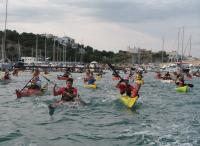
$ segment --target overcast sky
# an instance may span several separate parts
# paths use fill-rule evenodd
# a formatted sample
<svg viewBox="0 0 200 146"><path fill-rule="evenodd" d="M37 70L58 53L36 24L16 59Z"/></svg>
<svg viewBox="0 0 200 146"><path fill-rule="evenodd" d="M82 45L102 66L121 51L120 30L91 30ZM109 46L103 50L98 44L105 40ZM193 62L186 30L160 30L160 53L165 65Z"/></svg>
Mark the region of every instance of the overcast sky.
<svg viewBox="0 0 200 146"><path fill-rule="evenodd" d="M18 32L49 33L56 35L61 37L65 35L74 38L77 42L92 46L94 48L100 50L104 50L117 52L119 50L127 50L128 46L134 47L134 46L153 50L154 51L162 50L162 37L165 41L164 49L168 51L173 50L177 50L178 39L178 31L184 27L184 48L186 48L186 56L189 52L189 48L186 44L190 36L192 36L192 55L200 58L200 0L8 0L8 23L7 28L13 30L17 30ZM0 30L4 30L5 8L6 0L0 0Z"/></svg>

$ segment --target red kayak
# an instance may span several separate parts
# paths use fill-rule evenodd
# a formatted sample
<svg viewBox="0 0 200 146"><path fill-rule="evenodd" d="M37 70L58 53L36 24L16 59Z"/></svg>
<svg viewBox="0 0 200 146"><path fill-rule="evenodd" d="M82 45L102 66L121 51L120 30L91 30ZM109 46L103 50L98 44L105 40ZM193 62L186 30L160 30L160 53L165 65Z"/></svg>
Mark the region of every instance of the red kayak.
<svg viewBox="0 0 200 146"><path fill-rule="evenodd" d="M1 80L0 78L0 84L1 82L4 83L8 83L12 80L10 79L6 79L2 78Z"/></svg>
<svg viewBox="0 0 200 146"><path fill-rule="evenodd" d="M57 79L60 80L67 80L68 78L69 77L57 76Z"/></svg>
<svg viewBox="0 0 200 146"><path fill-rule="evenodd" d="M48 87L47 84L46 86L41 89L42 90L38 89L30 89L26 88L22 90L16 90L16 92L17 98L26 97L30 96L37 95L41 96L42 95L47 91Z"/></svg>
<svg viewBox="0 0 200 146"><path fill-rule="evenodd" d="M120 80L120 77L116 77L114 76L113 75L112 80Z"/></svg>

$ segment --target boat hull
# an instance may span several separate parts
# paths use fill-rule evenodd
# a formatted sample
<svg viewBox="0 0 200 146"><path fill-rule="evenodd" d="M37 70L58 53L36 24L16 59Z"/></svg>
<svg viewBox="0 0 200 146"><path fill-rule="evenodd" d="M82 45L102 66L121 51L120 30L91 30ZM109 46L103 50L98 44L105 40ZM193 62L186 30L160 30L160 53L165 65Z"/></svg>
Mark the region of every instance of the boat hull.
<svg viewBox="0 0 200 146"><path fill-rule="evenodd" d="M138 98L138 96L132 98L128 96L122 96L121 95L120 100L126 107L131 108L134 106Z"/></svg>
<svg viewBox="0 0 200 146"><path fill-rule="evenodd" d="M178 92L180 92L185 93L189 91L189 87L188 86L184 86L182 87L178 87L174 89Z"/></svg>

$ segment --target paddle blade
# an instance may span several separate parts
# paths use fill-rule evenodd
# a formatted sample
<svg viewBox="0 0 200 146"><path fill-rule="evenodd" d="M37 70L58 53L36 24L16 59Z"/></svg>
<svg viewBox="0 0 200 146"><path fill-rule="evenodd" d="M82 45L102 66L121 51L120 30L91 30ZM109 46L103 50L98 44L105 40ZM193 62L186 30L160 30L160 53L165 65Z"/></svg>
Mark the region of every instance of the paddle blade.
<svg viewBox="0 0 200 146"><path fill-rule="evenodd" d="M192 84L186 84L190 87L193 88L195 86Z"/></svg>

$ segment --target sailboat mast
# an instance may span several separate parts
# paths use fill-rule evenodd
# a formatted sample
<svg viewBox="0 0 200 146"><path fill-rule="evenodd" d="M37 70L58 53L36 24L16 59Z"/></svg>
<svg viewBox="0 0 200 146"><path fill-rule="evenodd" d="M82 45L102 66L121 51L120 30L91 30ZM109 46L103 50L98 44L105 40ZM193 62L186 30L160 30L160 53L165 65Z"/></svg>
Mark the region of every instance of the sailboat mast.
<svg viewBox="0 0 200 146"><path fill-rule="evenodd" d="M5 59L6 53L5 54L6 46L6 36L7 22L7 12L8 4L8 0L6 0L6 12L5 21L4 32L4 36L3 40L2 49L3 50L2 53L2 59L4 63Z"/></svg>
<svg viewBox="0 0 200 146"><path fill-rule="evenodd" d="M191 49L192 45L191 40L192 42L192 36L190 36L190 43L189 41L190 45L189 43L190 47L189 52L189 56L191 56Z"/></svg>
<svg viewBox="0 0 200 146"><path fill-rule="evenodd" d="M59 43L58 41L57 51L56 49L56 53L57 63L58 61L58 55L59 51L58 53L59 49Z"/></svg>
<svg viewBox="0 0 200 146"><path fill-rule="evenodd" d="M182 38L182 49L181 62L183 59L183 55L184 51L183 53L184 49L184 27L183 25Z"/></svg>
<svg viewBox="0 0 200 146"><path fill-rule="evenodd" d="M36 61L38 61L38 36L36 34Z"/></svg>
<svg viewBox="0 0 200 146"><path fill-rule="evenodd" d="M179 28L178 31L178 36L177 40L178 38L177 49L177 57L176 55L177 59L176 57L178 63L179 59L179 55L180 43L180 36L181 28Z"/></svg>
<svg viewBox="0 0 200 146"><path fill-rule="evenodd" d="M19 40L18 41L18 54L19 60L21 57L21 48Z"/></svg>
<svg viewBox="0 0 200 146"><path fill-rule="evenodd" d="M162 43L162 65L163 63L163 58L164 46L165 40L163 36Z"/></svg>
<svg viewBox="0 0 200 146"><path fill-rule="evenodd" d="M46 35L45 37L45 63L46 61L46 57L47 59L46 52L46 47L47 49L46 40Z"/></svg>
<svg viewBox="0 0 200 146"><path fill-rule="evenodd" d="M63 50L63 64L64 62L65 55L64 44L62 50L63 48L62 52Z"/></svg>
<svg viewBox="0 0 200 146"><path fill-rule="evenodd" d="M4 60L4 52L3 48L4 44L3 46L4 40L3 42L4 38L2 36L2 40L1 51L2 55L1 53L2 57L2 60Z"/></svg>
<svg viewBox="0 0 200 146"><path fill-rule="evenodd" d="M55 61L55 39L54 37L53 48L53 61Z"/></svg>

